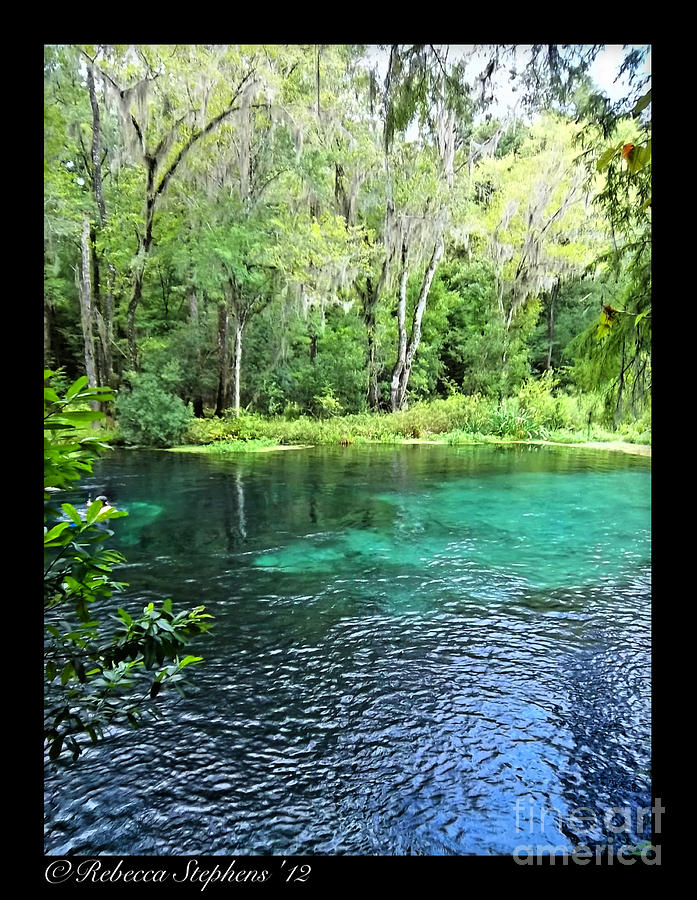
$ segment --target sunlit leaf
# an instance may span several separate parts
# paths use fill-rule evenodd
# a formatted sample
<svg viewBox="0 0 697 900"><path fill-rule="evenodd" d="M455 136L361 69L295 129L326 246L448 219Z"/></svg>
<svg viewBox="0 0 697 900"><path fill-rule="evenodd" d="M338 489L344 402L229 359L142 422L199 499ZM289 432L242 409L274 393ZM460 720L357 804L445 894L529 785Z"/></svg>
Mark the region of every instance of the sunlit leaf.
<svg viewBox="0 0 697 900"><path fill-rule="evenodd" d="M61 522L53 527L45 534L44 539L45 544L55 539L63 533L66 529L70 527L70 524L66 522Z"/></svg>
<svg viewBox="0 0 697 900"><path fill-rule="evenodd" d="M608 167L613 158L614 158L621 149L623 145L622 140L619 143L603 152L596 165L598 172L601 172Z"/></svg>
<svg viewBox="0 0 697 900"><path fill-rule="evenodd" d="M87 376L81 376L69 388L66 393L66 400L72 399L75 395L79 393L82 388L88 384L88 380Z"/></svg>
<svg viewBox="0 0 697 900"><path fill-rule="evenodd" d="M79 514L73 505L69 503L61 503L61 508L72 520L76 525L82 525L82 520Z"/></svg>
<svg viewBox="0 0 697 900"><path fill-rule="evenodd" d="M87 524L93 524L102 508L103 504L101 500L94 500L90 505L87 510L86 516L85 520Z"/></svg>

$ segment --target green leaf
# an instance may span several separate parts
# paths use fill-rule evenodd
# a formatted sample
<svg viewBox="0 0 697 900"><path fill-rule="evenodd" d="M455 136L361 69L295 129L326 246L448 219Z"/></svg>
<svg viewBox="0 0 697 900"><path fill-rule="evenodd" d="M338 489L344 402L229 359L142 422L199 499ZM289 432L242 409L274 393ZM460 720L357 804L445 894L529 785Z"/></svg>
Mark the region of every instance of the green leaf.
<svg viewBox="0 0 697 900"><path fill-rule="evenodd" d="M637 315L635 319L635 328L641 320L649 314L649 310L645 310Z"/></svg>
<svg viewBox="0 0 697 900"><path fill-rule="evenodd" d="M68 661L63 668L61 672L61 684L64 686L70 679L74 673L74 668L72 662Z"/></svg>
<svg viewBox="0 0 697 900"><path fill-rule="evenodd" d="M88 380L87 376L81 376L69 388L66 393L66 400L69 400L79 393L82 388L88 384Z"/></svg>
<svg viewBox="0 0 697 900"><path fill-rule="evenodd" d="M44 536L44 543L45 545L56 538L61 534L68 528L70 527L70 523L65 522L61 522L56 525L49 530Z"/></svg>
<svg viewBox="0 0 697 900"><path fill-rule="evenodd" d="M69 503L61 503L61 508L72 520L76 525L82 525L82 520L79 514L73 505Z"/></svg>
<svg viewBox="0 0 697 900"><path fill-rule="evenodd" d="M601 172L608 167L611 161L623 147L623 141L620 141L617 145L605 151L599 159L596 165L598 172Z"/></svg>
<svg viewBox="0 0 697 900"><path fill-rule="evenodd" d="M124 510L119 510L112 508L107 509L105 508L98 513L97 521L101 522L110 519L128 516L128 512Z"/></svg>
<svg viewBox="0 0 697 900"><path fill-rule="evenodd" d="M191 655L186 655L179 663L180 667L184 667L188 665L202 661L204 657L199 657Z"/></svg>
<svg viewBox="0 0 697 900"><path fill-rule="evenodd" d="M76 411L62 412L60 415L55 417L54 421L60 424L67 425L71 425L77 427L87 425L94 421L104 418L104 414L100 411Z"/></svg>
<svg viewBox="0 0 697 900"><path fill-rule="evenodd" d="M121 608L118 608L117 611L122 620L129 626L133 625L133 620L129 613L125 610Z"/></svg>
<svg viewBox="0 0 697 900"><path fill-rule="evenodd" d="M651 101L651 89L645 95L638 100L631 114L635 118L646 108Z"/></svg>
<svg viewBox="0 0 697 900"><path fill-rule="evenodd" d="M90 505L87 510L86 516L85 520L88 525L94 523L99 513L102 508L103 504L101 500L94 500Z"/></svg>
<svg viewBox="0 0 697 900"><path fill-rule="evenodd" d="M633 174L644 168L651 160L651 140L648 140L644 146L635 147L630 164L630 170Z"/></svg>

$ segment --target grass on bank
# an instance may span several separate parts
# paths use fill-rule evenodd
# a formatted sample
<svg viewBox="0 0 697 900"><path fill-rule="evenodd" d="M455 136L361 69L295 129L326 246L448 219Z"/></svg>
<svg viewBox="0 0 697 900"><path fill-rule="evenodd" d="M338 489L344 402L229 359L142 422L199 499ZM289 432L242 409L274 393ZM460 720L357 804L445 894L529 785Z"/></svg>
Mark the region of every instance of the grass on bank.
<svg viewBox="0 0 697 900"><path fill-rule="evenodd" d="M268 416L245 412L236 417L230 412L221 419L209 414L198 420L189 412L184 424L176 429L163 430L163 422L149 422L153 412L140 410L135 432L118 414L117 423L100 429L100 436L116 445L172 448L221 454L262 451L281 446L349 445L378 442L392 444L410 440L433 440L449 444L462 444L523 441L548 441L557 443L622 442L647 445L651 443L650 411L639 420L621 424L613 431L604 419L601 398L592 395L582 396L554 395L545 379L527 382L514 397L498 400L477 395L459 395L415 403L405 410L393 413L366 412L315 418L306 415Z"/></svg>
<svg viewBox="0 0 697 900"><path fill-rule="evenodd" d="M651 444L650 423L648 417L636 423L620 425L616 432L596 423L583 401L564 396L554 397L546 393L531 398L522 391L517 397L496 401L478 396L454 396L415 404L407 410L394 413L360 413L319 419L303 416L290 419L243 413L238 417L208 418L194 420L183 435L178 449L198 449L207 448L208 452L223 453L255 451L273 446L342 445L369 443L400 443L406 440L436 440L450 444L543 440L561 443L574 443L622 441L630 443Z"/></svg>

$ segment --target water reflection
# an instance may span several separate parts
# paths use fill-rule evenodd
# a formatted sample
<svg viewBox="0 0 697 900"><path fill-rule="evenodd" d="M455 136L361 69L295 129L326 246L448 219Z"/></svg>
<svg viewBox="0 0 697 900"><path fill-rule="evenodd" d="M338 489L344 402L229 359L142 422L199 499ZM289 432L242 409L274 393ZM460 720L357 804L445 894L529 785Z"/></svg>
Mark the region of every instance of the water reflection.
<svg viewBox="0 0 697 900"><path fill-rule="evenodd" d="M205 603L216 616L216 631L202 649L207 661L197 672L198 693L167 708L165 719L134 734L115 735L77 761L46 773L46 851L50 853L173 854L425 854L509 853L527 842L531 808L536 841L571 847L580 836L601 845L609 836L601 812L611 806L650 805L650 692L649 469L645 460L604 455L468 448L378 448L249 455L235 460L192 459L171 454L113 454L85 489L108 482L116 505L156 502L164 512L147 524L118 520L116 540L132 539L123 573L132 590L119 604L136 607L150 591L183 604ZM573 832L571 813L581 806L597 810L600 824L590 835ZM642 838L636 828L621 840Z"/></svg>

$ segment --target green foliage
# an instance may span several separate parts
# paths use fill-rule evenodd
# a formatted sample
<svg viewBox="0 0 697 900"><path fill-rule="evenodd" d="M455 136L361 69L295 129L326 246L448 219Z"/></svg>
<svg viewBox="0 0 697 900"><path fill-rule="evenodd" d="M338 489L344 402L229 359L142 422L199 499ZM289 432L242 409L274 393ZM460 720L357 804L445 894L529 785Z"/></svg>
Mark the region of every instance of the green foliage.
<svg viewBox="0 0 697 900"><path fill-rule="evenodd" d="M520 409L531 415L536 427L548 430L556 430L571 425L569 411L562 396L553 396L557 383L552 370L548 370L538 379L529 379L519 390L517 396Z"/></svg>
<svg viewBox="0 0 697 900"><path fill-rule="evenodd" d="M207 321L196 324L182 322L174 325L164 334L156 338L152 337L143 342L141 360L143 373L152 376L159 381L161 388L170 394L174 394L186 403L198 396L211 396L215 395L216 383L212 336Z"/></svg>
<svg viewBox="0 0 697 900"><path fill-rule="evenodd" d="M120 433L127 444L167 447L177 443L190 423L193 416L191 409L184 404L181 399L168 391L158 377L150 373L145 373L131 378L131 389L123 391L118 397L116 406L119 419Z"/></svg>
<svg viewBox="0 0 697 900"><path fill-rule="evenodd" d="M539 379L528 379L514 396L502 399L488 398L480 394L466 395L454 393L447 398L414 403L408 409L393 413L361 413L317 419L301 416L292 420L248 414L236 418L195 420L183 437L185 444L202 447L207 445L216 452L224 453L262 449L273 445L306 444L313 445L358 443L367 441L398 442L407 439L445 439L452 443L477 439L546 440L565 431L579 432L587 423L590 398L575 398L556 392L558 385L550 372ZM585 435L582 440L592 439Z"/></svg>
<svg viewBox="0 0 697 900"><path fill-rule="evenodd" d="M454 260L443 266L438 278L449 291L449 301L442 353L443 368L441 377L442 383L451 382L462 392L500 398L514 391L530 373L528 339L536 321L539 307L532 303L518 315L514 327L508 329L499 311L494 272L491 266L484 261L469 263L462 260Z"/></svg>
<svg viewBox="0 0 697 900"><path fill-rule="evenodd" d="M293 345L296 357L288 367L289 382L286 395L291 402L296 402L303 412L322 417L362 409L364 404L365 382L363 368L365 353L365 335L361 322L354 313L344 313L341 308L335 307L327 310L323 328L310 313L305 324L306 328ZM311 358L311 343L315 348L315 356Z"/></svg>
<svg viewBox="0 0 697 900"><path fill-rule="evenodd" d="M67 502L56 505L54 492L74 486L74 482L92 471L93 462L105 445L94 436L77 437L86 422L101 418L102 413L74 408L84 403L111 399L111 391L86 388L86 377L78 379L62 396L53 388L51 371L46 369L44 396L44 662L45 684L44 734L47 756L54 761L67 749L75 760L83 750L85 738L96 742L111 723L137 725L147 702L149 711L156 711L151 701L167 686L182 692L184 669L202 658L184 653L188 640L209 630L208 615L202 606L175 615L169 598L158 609L150 602L138 616L112 606L113 595L128 585L113 579L113 568L125 560L119 552L103 546L111 534L107 523L128 514L95 500L83 512ZM100 622L96 616L106 614L110 622Z"/></svg>
<svg viewBox="0 0 697 900"><path fill-rule="evenodd" d="M598 47L534 46L527 71L509 74L525 91L521 108L506 129L486 111L491 76L513 48L491 46L488 74L471 82L467 66L451 48L416 44L385 47L391 63L383 83L358 45L228 45L48 46L44 48L45 324L47 365L62 370L66 388L84 369L79 293L80 230L85 212L90 220L97 365L113 369L115 387L125 383L116 412L123 441L167 447L183 439L191 403L197 415L232 404L235 327L242 325L240 407L265 416L283 416L300 433L343 439L334 421L365 412L369 382L386 406L397 347L396 297L400 238L408 242L407 331L436 230L443 230L446 249L432 283L407 392L416 431L429 432L429 421L417 422L416 405L456 394L477 395L501 413L485 427L514 433L521 386L551 366L565 391L602 396L605 425L627 425L645 413L651 383L651 91L642 79L632 80L625 103L612 105L584 74ZM85 74L86 54L95 59L105 215L97 202L90 150L94 119ZM648 47L626 56L627 72L638 71ZM389 427L375 438L355 433L352 439L391 439ZM113 301L112 334L102 333ZM161 179L173 164L176 170L165 186ZM156 164L148 187L147 160ZM142 124L142 143L132 121Z"/></svg>
<svg viewBox="0 0 697 900"><path fill-rule="evenodd" d="M530 360L533 372L540 373L546 370L549 363L565 385L570 384L570 378L564 367L570 361L569 347L573 340L597 321L597 311L602 306L605 289L598 280L571 278L558 283L551 291L545 291L541 297L540 318L529 340Z"/></svg>

